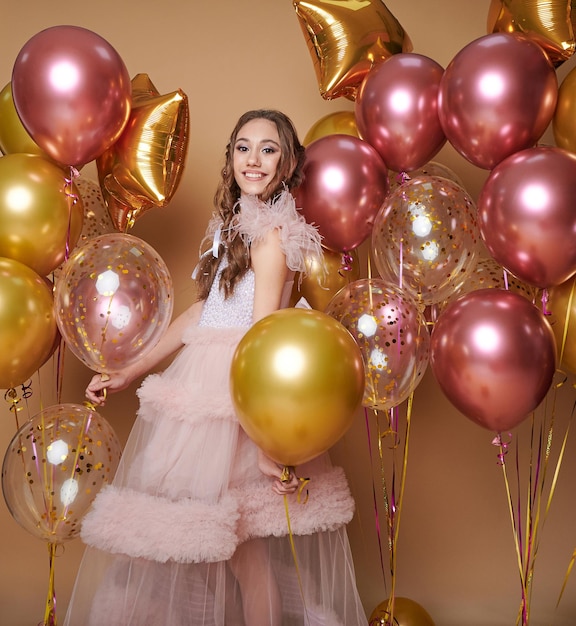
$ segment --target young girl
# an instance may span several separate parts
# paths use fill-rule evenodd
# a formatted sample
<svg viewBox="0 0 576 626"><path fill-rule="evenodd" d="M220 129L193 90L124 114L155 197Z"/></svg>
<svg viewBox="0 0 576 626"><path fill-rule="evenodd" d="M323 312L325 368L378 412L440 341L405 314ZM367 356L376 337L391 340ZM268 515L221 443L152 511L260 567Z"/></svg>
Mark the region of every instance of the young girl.
<svg viewBox="0 0 576 626"><path fill-rule="evenodd" d="M251 324L288 304L295 273L304 270L307 255L321 255L319 234L297 213L291 191L300 183L304 152L290 119L278 111L262 110L245 113L238 121L226 149L226 159L215 200L217 210L208 227L207 240L210 245L195 271L200 299L174 321L156 347L141 360L109 376L95 375L86 389L87 399L102 406L108 392L120 391L177 350L181 350L165 372L148 376L139 389L140 409L113 484L101 491L83 522L82 537L87 546L65 621L66 626L365 626L366 618L359 599L344 525L352 518L354 505L342 470L331 466L326 454L295 470L298 475L309 477L307 502L298 499L298 479L293 471L288 476L245 435L234 413L229 390L229 368L236 346ZM283 495L287 497L294 549L290 541Z"/></svg>

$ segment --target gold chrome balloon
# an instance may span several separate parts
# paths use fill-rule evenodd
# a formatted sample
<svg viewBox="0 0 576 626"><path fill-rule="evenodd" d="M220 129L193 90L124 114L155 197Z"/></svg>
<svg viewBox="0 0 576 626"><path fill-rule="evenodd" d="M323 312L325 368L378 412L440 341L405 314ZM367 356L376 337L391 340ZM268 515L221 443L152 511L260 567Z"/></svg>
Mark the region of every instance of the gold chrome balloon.
<svg viewBox="0 0 576 626"><path fill-rule="evenodd" d="M574 121L576 118L576 69L571 69L562 81L558 90L558 99L552 122L554 139L557 146L571 152L576 152L576 125Z"/></svg>
<svg viewBox="0 0 576 626"><path fill-rule="evenodd" d="M41 276L46 276L66 259L67 253L75 247L83 227L83 204L76 186L68 182L63 170L51 161L37 155L15 153L0 158L0 256L14 259L28 266Z"/></svg>
<svg viewBox="0 0 576 626"><path fill-rule="evenodd" d="M492 0L488 14L487 27L488 33L494 33L501 32L512 33L516 32L525 34L536 43L545 51L553 65L557 67L571 57L575 50L574 28L571 19L571 0Z"/></svg>
<svg viewBox="0 0 576 626"><path fill-rule="evenodd" d="M180 90L163 95L159 94L147 75L139 74L132 80L132 107L128 123L118 141L97 159L98 176L104 198L114 225L119 231L125 231L150 208L167 206L178 186L183 172L188 143L189 113L187 96Z"/></svg>
<svg viewBox="0 0 576 626"><path fill-rule="evenodd" d="M12 259L0 258L0 389L8 389L19 385L28 380L36 370L40 368L53 352L57 329L53 306L53 297L47 281L25 265Z"/></svg>
<svg viewBox="0 0 576 626"><path fill-rule="evenodd" d="M333 134L345 134L357 137L359 136L356 124L355 113L352 111L339 111L325 116L320 119L310 128L303 141L303 145L306 146L316 139Z"/></svg>
<svg viewBox="0 0 576 626"><path fill-rule="evenodd" d="M322 0L304 1L294 0L294 6L313 61L321 96L327 101L342 96L355 101L357 91L364 78L372 67L397 53L412 51L412 44L404 29L381 0Z"/></svg>
<svg viewBox="0 0 576 626"><path fill-rule="evenodd" d="M549 289L548 293L549 297L547 307L550 314L549 320L555 337L559 358L561 358L561 366L572 373L576 373L576 278L572 277L565 282Z"/></svg>
<svg viewBox="0 0 576 626"><path fill-rule="evenodd" d="M353 250L345 255L327 249L323 250L323 263L320 263L317 257L305 258L306 274L301 281L295 281L291 296L291 306L293 306L303 297L313 309L324 311L332 298L340 289L359 278L360 273L357 250Z"/></svg>
<svg viewBox="0 0 576 626"><path fill-rule="evenodd" d="M234 355L231 367L231 394L238 418L245 431L266 454L280 464L287 466L299 465L327 451L351 426L354 413L361 403L364 386L364 370L360 350L351 335L339 322L318 311L288 308L276 312L264 318L252 326L241 340Z"/></svg>
<svg viewBox="0 0 576 626"><path fill-rule="evenodd" d="M16 110L12 97L11 83L9 81L0 92L0 149L3 154L21 153L34 154L48 158L45 152L36 144L23 125Z"/></svg>
<svg viewBox="0 0 576 626"><path fill-rule="evenodd" d="M410 599L402 597L395 597L394 601L393 614L393 622L394 626L435 626L434 622L429 614L420 604ZM389 600L385 600L377 606L370 616L369 622L369 626L390 626L392 622L389 604Z"/></svg>

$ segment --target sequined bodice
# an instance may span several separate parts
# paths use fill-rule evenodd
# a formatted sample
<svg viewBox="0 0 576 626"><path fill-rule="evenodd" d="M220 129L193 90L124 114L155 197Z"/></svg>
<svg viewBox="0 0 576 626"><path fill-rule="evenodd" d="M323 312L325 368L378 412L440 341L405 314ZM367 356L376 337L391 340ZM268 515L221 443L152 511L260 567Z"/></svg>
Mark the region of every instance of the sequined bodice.
<svg viewBox="0 0 576 626"><path fill-rule="evenodd" d="M209 294L204 304L200 319L199 326L206 326L219 328L232 327L248 327L252 324L254 297L254 273L252 269L248 270L236 284L232 295L225 299L224 293L219 287L221 273L226 264L225 259L220 265Z"/></svg>

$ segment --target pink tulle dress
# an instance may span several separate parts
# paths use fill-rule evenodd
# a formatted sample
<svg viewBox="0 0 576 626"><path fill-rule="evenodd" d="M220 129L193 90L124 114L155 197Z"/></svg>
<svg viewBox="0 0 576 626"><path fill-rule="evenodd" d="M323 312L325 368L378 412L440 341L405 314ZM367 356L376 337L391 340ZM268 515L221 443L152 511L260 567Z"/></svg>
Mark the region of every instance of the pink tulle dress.
<svg viewBox="0 0 576 626"><path fill-rule="evenodd" d="M243 431L235 415L229 391L229 367L238 342L251 324L255 277L249 269L229 299L224 300L216 278L197 325L188 327L183 334L184 346L164 373L148 375L139 389L140 409L113 483L101 491L83 522L81 537L87 547L79 570L64 626L262 626L269 624L288 626L364 626L368 623L359 599L345 525L353 517L354 505L342 468L332 466L326 454L297 469L298 475L309 478L307 500L280 496L272 492L270 480L257 469L257 449ZM233 229L249 243L278 227L289 269L302 272L306 255L321 253L318 233L297 213L292 196L286 191L270 203L244 198ZM218 220L211 220L210 235L218 230ZM288 302L292 285L287 283L284 300ZM286 507L294 543L291 547Z"/></svg>

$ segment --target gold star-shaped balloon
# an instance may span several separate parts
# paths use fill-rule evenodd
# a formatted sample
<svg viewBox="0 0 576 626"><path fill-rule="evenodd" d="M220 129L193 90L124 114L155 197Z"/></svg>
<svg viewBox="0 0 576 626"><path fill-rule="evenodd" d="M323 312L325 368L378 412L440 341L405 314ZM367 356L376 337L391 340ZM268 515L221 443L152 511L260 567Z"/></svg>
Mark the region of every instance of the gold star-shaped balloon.
<svg viewBox="0 0 576 626"><path fill-rule="evenodd" d="M132 106L129 120L121 136L115 144L97 159L98 176L103 196L113 223L118 230L125 231L149 208L167 206L178 186L183 172L188 142L189 118L188 100L185 94L179 90L161 96L146 74L138 74L132 81Z"/></svg>
<svg viewBox="0 0 576 626"><path fill-rule="evenodd" d="M572 56L575 50L574 27L571 19L572 5L576 3L570 0L492 0L489 8L487 24L489 33L504 32L512 33L516 32L525 34L545 51L553 65L557 67Z"/></svg>
<svg viewBox="0 0 576 626"><path fill-rule="evenodd" d="M329 100L343 96L351 100L355 100L357 92L364 78L371 68L395 54L412 51L412 44L404 29L381 0L313 0L309 1L294 1L293 3L313 61L321 95L324 99Z"/></svg>

